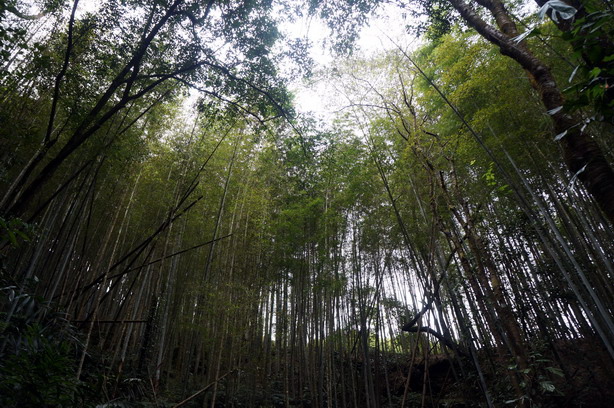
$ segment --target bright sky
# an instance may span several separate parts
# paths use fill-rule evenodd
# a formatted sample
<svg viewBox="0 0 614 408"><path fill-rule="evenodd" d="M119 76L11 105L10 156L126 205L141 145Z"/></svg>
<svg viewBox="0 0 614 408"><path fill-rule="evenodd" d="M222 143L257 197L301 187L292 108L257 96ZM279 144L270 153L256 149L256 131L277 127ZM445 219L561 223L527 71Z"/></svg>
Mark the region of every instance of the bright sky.
<svg viewBox="0 0 614 408"><path fill-rule="evenodd" d="M402 20L400 11L396 6L386 5L379 11L379 16L372 18L368 25L362 29L354 54L361 57L373 56L386 50L394 49L399 45L404 47L416 41L414 37L406 32L406 23ZM329 122L332 118L331 112L339 111L347 101L335 98L331 84L318 79L310 81L302 81L291 85L291 89L296 96L295 101L300 112L312 112L317 118ZM312 44L311 55L316 64L314 71L329 69L334 65L336 59L325 40L330 36L329 29L319 20L312 18L298 21L291 26L282 27L292 36L309 39Z"/></svg>
<svg viewBox="0 0 614 408"><path fill-rule="evenodd" d="M396 48L395 43L405 47L416 40L405 31L406 23L401 16L401 10L395 6L388 4L382 6L378 11L378 16L370 19L369 24L362 29L354 54L363 57L375 55L383 51ZM310 112L318 118L328 122L332 120L332 113L341 109L346 102L333 97L334 92L330 84L324 81L300 81L289 86L296 96L295 102L299 111L306 113ZM334 56L327 43L330 33L328 27L319 19L312 17L305 17L292 24L285 24L280 28L292 38L308 39L312 45L311 56L315 62L314 71L330 69L339 57ZM79 0L78 15L94 11L101 5L99 0Z"/></svg>

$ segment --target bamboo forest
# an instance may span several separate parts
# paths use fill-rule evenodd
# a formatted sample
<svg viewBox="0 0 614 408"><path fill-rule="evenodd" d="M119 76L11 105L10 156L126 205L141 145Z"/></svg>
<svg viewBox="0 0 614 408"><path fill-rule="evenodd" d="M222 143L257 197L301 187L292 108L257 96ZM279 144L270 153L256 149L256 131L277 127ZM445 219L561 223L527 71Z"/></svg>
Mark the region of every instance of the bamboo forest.
<svg viewBox="0 0 614 408"><path fill-rule="evenodd" d="M607 0L0 0L0 407L18 407L320 407L325 408L466 407L614 408L614 2Z"/></svg>

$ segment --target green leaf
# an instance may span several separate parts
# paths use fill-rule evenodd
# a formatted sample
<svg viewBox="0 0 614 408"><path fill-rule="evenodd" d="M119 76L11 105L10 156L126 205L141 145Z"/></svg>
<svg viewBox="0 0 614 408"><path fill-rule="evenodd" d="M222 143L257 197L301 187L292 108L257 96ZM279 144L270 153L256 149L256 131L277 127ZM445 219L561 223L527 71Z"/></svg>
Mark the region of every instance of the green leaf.
<svg viewBox="0 0 614 408"><path fill-rule="evenodd" d="M509 185L505 184L505 185L499 187L498 190L500 192L505 193L509 192Z"/></svg>
<svg viewBox="0 0 614 408"><path fill-rule="evenodd" d="M23 231L17 230L14 232L19 236L25 241L28 242L30 241L30 237L25 233Z"/></svg>
<svg viewBox="0 0 614 408"><path fill-rule="evenodd" d="M564 374L561 369L554 367L546 367L546 370L553 374L554 374L560 377L564 377Z"/></svg>
<svg viewBox="0 0 614 408"><path fill-rule="evenodd" d="M17 244L17 240L15 235L12 230L8 229L7 228L7 232L9 240L13 246L16 246Z"/></svg>

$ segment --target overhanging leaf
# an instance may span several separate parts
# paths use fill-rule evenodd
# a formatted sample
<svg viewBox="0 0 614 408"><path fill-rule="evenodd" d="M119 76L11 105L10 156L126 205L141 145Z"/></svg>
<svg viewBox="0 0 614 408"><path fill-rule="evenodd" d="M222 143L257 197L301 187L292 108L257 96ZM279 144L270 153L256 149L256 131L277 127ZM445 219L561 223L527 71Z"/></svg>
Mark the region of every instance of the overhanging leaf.
<svg viewBox="0 0 614 408"><path fill-rule="evenodd" d="M546 367L546 370L560 377L564 377L564 374L561 369L554 367Z"/></svg>
<svg viewBox="0 0 614 408"><path fill-rule="evenodd" d="M580 66L579 64L578 67L577 65L571 74L568 81L571 83L577 72Z"/></svg>
<svg viewBox="0 0 614 408"><path fill-rule="evenodd" d="M538 18L543 19L546 14L551 11L550 17L554 22L558 23L560 19L564 20L568 20L573 18L577 12L575 8L559 0L550 0L542 6L538 13Z"/></svg>
<svg viewBox="0 0 614 408"><path fill-rule="evenodd" d="M575 182L580 174L585 171L586 168L588 164L585 164L583 167L574 174L569 183L568 187L571 187Z"/></svg>
<svg viewBox="0 0 614 408"><path fill-rule="evenodd" d="M521 42L525 39L531 36L538 35L539 33L539 29L538 31L536 27L529 27L526 31L521 34L517 36L512 38L512 41L517 44Z"/></svg>
<svg viewBox="0 0 614 408"><path fill-rule="evenodd" d="M565 130L564 132L560 133L555 136L554 141L558 141L562 139L567 133L569 131Z"/></svg>
<svg viewBox="0 0 614 408"><path fill-rule="evenodd" d="M573 18L577 11L575 8L564 2L559 0L552 0L547 3L550 3L550 6L562 19L567 20Z"/></svg>

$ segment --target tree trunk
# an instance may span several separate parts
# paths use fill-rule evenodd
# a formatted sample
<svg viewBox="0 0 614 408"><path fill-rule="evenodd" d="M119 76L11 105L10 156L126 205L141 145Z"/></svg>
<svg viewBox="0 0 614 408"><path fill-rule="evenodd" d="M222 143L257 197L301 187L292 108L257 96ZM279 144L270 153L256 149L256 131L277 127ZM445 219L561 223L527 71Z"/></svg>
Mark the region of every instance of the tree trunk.
<svg viewBox="0 0 614 408"><path fill-rule="evenodd" d="M477 31L480 35L493 44L498 46L502 54L514 59L528 74L540 94L541 100L544 106L551 114L555 134L561 141L565 161L569 170L581 180L588 191L596 201L610 222L614 225L614 172L606 159L600 146L581 126L582 120L562 110L564 99L549 68L529 51L524 42L516 43L512 38L518 35L516 26L500 1L496 0L479 0L479 3L489 9L501 31L488 24L477 14L475 10L462 0L449 0L450 4L459 12L466 23Z"/></svg>

